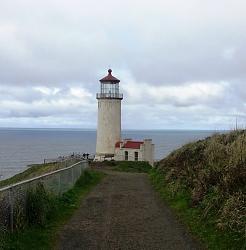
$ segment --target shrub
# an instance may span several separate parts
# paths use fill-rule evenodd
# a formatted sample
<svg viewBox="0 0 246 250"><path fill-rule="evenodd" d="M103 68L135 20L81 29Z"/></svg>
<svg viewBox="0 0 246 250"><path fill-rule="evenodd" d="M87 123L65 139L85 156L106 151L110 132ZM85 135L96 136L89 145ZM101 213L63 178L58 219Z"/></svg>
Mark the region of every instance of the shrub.
<svg viewBox="0 0 246 250"><path fill-rule="evenodd" d="M244 233L246 232L246 195L241 192L237 192L229 197L225 202L223 207L221 209L220 216L218 220L217 226L223 229L229 228L233 231L237 232Z"/></svg>
<svg viewBox="0 0 246 250"><path fill-rule="evenodd" d="M45 189L43 184L39 183L36 187L37 188L31 189L29 190L27 196L26 207L27 223L30 225L36 225L44 226L48 219L51 212L51 211L54 212L55 206L56 201L55 203L56 198L48 192Z"/></svg>
<svg viewBox="0 0 246 250"><path fill-rule="evenodd" d="M14 228L15 230L19 230L23 229L26 225L26 217L25 210L23 204L19 201L18 200L15 202L14 209L14 224L13 222Z"/></svg>
<svg viewBox="0 0 246 250"><path fill-rule="evenodd" d="M156 169L165 177L166 183L169 188L171 193L175 193L180 187L188 191L191 198L190 206L200 208L204 219L213 214L216 219L214 223L220 230L231 231L239 233L244 237L246 224L246 204L245 200L246 184L246 130L241 130L232 132L225 134L216 134L203 140L187 144L173 152L156 165Z"/></svg>

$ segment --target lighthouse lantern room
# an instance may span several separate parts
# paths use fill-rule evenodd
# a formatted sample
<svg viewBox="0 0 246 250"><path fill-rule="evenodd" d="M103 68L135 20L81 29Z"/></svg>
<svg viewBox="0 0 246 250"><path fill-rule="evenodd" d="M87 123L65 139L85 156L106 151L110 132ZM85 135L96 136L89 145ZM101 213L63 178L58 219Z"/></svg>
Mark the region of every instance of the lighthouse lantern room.
<svg viewBox="0 0 246 250"><path fill-rule="evenodd" d="M97 135L96 149L96 153L95 160L100 161L104 160L108 158L113 158L115 151L115 143L121 139L121 101L123 98L123 94L119 92L119 82L121 81L112 75L112 71L110 68L108 71L108 75L100 80L100 93L97 93L98 107Z"/></svg>

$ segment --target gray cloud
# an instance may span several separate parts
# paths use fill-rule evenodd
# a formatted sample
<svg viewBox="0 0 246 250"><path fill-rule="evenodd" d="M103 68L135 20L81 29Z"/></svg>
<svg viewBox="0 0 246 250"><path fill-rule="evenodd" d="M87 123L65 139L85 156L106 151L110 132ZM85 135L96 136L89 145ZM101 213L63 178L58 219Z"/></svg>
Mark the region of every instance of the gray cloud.
<svg viewBox="0 0 246 250"><path fill-rule="evenodd" d="M170 0L162 1L120 1L104 0L99 2L94 0L88 2L75 0L69 1L45 0L40 2L12 0L0 3L0 102L1 106L0 117L0 126L55 126L96 127L96 104L95 95L99 86L98 80L104 75L107 68L112 67L115 75L121 79L121 85L125 95L123 107L125 128L137 128L136 113L142 120L141 127L160 128L176 127L181 128L212 128L217 127L228 128L237 114L244 123L246 92L245 88L246 74L245 68L246 60L246 52L244 48L246 41L245 27L246 17L244 12L246 5L244 0L222 0L214 1L190 0L183 2ZM147 114L140 111L148 110Z"/></svg>

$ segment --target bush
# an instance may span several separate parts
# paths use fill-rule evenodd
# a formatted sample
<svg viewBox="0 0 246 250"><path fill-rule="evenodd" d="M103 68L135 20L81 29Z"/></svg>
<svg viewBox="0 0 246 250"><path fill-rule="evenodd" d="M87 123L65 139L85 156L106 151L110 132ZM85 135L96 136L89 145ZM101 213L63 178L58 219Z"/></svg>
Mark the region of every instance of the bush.
<svg viewBox="0 0 246 250"><path fill-rule="evenodd" d="M79 178L76 183L73 190L64 193L61 197L57 197L47 191L42 183L38 183L36 187L29 190L27 194L26 207L26 214L23 216L21 209L16 209L16 222L20 221L22 223L17 223L18 227L17 229L21 229L24 222L23 217L24 217L27 224L30 225L34 225L43 226L47 224L47 221L51 219L53 215L57 212L58 203L61 201L68 204L73 203L71 199L74 196L70 194L77 188L82 188L88 186L95 178L92 173L88 171L84 171Z"/></svg>
<svg viewBox="0 0 246 250"><path fill-rule="evenodd" d="M219 227L222 229L228 228L232 230L232 231L239 232L243 234L245 233L246 227L246 195L241 192L239 192L230 196L225 202L223 207L221 208L220 215L217 225Z"/></svg>
<svg viewBox="0 0 246 250"><path fill-rule="evenodd" d="M84 172L76 183L75 186L66 192L61 196L55 197L45 190L43 185L40 183L39 187L30 189L29 194L27 208L28 210L24 209L25 213L25 219L29 218L30 225L26 223L26 227L22 230L16 231L12 233L9 232L0 225L0 249L37 249L44 250L53 249L56 241L57 234L65 222L69 220L75 211L81 204L81 200L89 191L94 186L103 178L104 174L94 171L89 170ZM31 213L28 216L25 212Z"/></svg>
<svg viewBox="0 0 246 250"><path fill-rule="evenodd" d="M187 190L191 198L190 206L201 209L203 218L205 219L212 215L215 216L214 223L216 227L223 231L232 231L240 234L245 238L246 220L246 130L241 130L219 135L216 134L203 140L187 144L173 152L156 165L158 172L164 176L167 185L173 194L180 189Z"/></svg>
<svg viewBox="0 0 246 250"><path fill-rule="evenodd" d="M56 198L50 193L46 191L43 184L39 183L36 187L37 188L31 189L29 190L27 196L26 207L27 223L30 225L35 225L44 226L46 223L48 219L51 212L55 213L55 208Z"/></svg>

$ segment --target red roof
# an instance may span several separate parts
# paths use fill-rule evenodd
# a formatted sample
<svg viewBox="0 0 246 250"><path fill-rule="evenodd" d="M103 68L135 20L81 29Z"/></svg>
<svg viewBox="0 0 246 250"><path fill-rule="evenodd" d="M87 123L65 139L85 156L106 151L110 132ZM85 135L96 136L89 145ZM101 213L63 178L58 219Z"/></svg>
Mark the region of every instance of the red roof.
<svg viewBox="0 0 246 250"><path fill-rule="evenodd" d="M100 80L100 82L107 82L118 83L121 81L112 75L112 71L110 68L108 71L108 75Z"/></svg>
<svg viewBox="0 0 246 250"><path fill-rule="evenodd" d="M125 142L121 141L118 141L115 145L116 148L119 148L120 147L120 143L123 143L122 148L136 149L140 149L141 144L145 143L142 141L134 141L130 140Z"/></svg>

